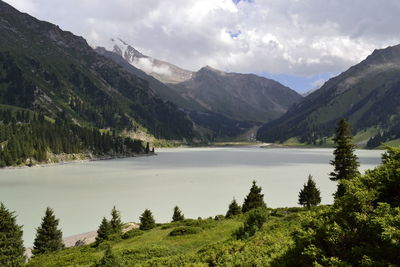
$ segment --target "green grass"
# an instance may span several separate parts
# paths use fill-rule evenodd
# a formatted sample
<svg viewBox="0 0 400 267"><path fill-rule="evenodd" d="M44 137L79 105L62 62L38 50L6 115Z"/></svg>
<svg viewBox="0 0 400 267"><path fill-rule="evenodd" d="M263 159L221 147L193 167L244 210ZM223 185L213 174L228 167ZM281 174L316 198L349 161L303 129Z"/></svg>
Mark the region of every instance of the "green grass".
<svg viewBox="0 0 400 267"><path fill-rule="evenodd" d="M59 252L35 257L28 263L28 267L65 266L91 266L102 258L106 245L110 244L114 253L125 266L231 266L236 263L240 266L267 266L273 263L277 263L283 260L282 256L290 249L293 244L291 233L300 226L299 214L308 212L301 208L272 209L268 220L263 229L250 239L241 241L233 239L232 233L242 225L243 214L231 219L215 220L211 219L201 220L187 220L177 223L162 224L151 230L127 239L121 239L107 242L96 248L90 245L74 248L69 248ZM195 232L191 234L178 236L170 236L170 232L177 228L185 228L196 228Z"/></svg>
<svg viewBox="0 0 400 267"><path fill-rule="evenodd" d="M386 142L381 146L378 148L384 148L388 146L393 147L399 147L400 145L400 139L396 139Z"/></svg>
<svg viewBox="0 0 400 267"><path fill-rule="evenodd" d="M353 139L354 143L358 144L362 144L365 145L371 137L373 137L378 134L380 130L379 129L375 127L372 127L365 130L359 132L355 135Z"/></svg>

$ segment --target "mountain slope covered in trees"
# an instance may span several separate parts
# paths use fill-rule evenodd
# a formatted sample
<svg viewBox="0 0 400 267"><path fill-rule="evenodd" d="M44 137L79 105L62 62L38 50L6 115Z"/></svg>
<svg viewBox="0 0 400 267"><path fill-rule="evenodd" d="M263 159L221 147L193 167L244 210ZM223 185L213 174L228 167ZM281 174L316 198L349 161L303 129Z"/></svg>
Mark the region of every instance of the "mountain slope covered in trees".
<svg viewBox="0 0 400 267"><path fill-rule="evenodd" d="M280 118L263 126L258 132L257 136L259 140L270 142L282 142L293 137L299 138L300 142L317 143L323 141L324 137L331 137L334 131L335 125L340 118L346 118L351 124L355 133L365 132L369 133L364 141L368 146L373 147L385 141L400 138L400 108L398 104L400 100L400 45L376 50L362 62L352 67L338 76L329 80L318 90L305 97L301 102L295 105L284 115Z"/></svg>
<svg viewBox="0 0 400 267"><path fill-rule="evenodd" d="M82 154L82 158L93 156L131 156L146 152L142 141L130 139L132 138L118 136L109 132L101 132L95 128L82 127L71 122L65 118L57 118L54 122L49 118L31 111L10 106L0 106L0 167L11 166L21 166L25 165L30 166L40 163L59 160L55 155L68 154L74 155L70 159L79 159L78 154Z"/></svg>
<svg viewBox="0 0 400 267"><path fill-rule="evenodd" d="M20 12L0 0L0 104L12 105L33 110L56 119L62 111L67 119L80 125L92 127L134 131L145 128L151 134L159 138L174 139L192 138L193 132L192 122L187 119L185 114L177 109L175 105L160 98L147 81L125 71L118 64L98 54L88 45L84 39L62 30L58 26L38 20L26 14Z"/></svg>

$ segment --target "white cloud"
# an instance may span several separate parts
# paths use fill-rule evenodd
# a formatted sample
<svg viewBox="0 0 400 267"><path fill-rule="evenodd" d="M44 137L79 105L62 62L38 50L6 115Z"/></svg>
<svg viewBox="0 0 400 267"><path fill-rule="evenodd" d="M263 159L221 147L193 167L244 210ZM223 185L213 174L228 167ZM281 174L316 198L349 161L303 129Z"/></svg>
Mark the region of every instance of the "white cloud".
<svg viewBox="0 0 400 267"><path fill-rule="evenodd" d="M145 58L140 58L136 60L135 59L134 65L138 68L146 72L147 73L155 73L161 75L167 75L167 76L172 74L170 69L169 67L164 65L160 66L155 65L152 60L153 59Z"/></svg>
<svg viewBox="0 0 400 267"><path fill-rule="evenodd" d="M110 37L119 36L146 54L194 70L208 64L224 70L243 72L258 72L281 73L306 76L329 72L340 72L363 59L375 49L400 43L400 32L398 28L400 21L400 5L398 0L338 0L332 1L310 0L306 1L288 0L269 0L241 1L235 4L230 0L149 0L143 1L133 0L5 0L12 5L41 19L47 20L86 38L93 45L101 45ZM240 33L232 38L231 33Z"/></svg>

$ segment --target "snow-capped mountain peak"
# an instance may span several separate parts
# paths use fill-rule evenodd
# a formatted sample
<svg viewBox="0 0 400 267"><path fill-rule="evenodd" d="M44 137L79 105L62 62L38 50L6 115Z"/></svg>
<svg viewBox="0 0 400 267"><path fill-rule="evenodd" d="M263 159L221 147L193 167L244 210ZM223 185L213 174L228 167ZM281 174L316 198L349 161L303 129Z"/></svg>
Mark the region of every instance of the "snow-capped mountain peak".
<svg viewBox="0 0 400 267"><path fill-rule="evenodd" d="M144 55L126 42L119 38L111 38L109 43L106 48L106 49L115 53L123 57L127 62L135 67L140 69L164 83L179 83L187 80L191 78L194 73L188 70L182 69L170 63L163 61Z"/></svg>

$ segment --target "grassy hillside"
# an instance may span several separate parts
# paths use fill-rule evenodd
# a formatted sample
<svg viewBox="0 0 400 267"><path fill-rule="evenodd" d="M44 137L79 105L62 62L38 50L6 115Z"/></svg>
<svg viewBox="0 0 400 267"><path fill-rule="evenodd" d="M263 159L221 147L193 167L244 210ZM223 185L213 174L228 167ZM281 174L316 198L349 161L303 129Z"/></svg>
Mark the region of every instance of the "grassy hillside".
<svg viewBox="0 0 400 267"><path fill-rule="evenodd" d="M242 224L244 216L240 215L232 219L220 219L186 220L182 222L162 224L149 231L131 230L134 237L107 242L96 248L89 245L67 249L56 253L34 257L27 266L33 267L58 266L91 266L103 256L105 247L110 244L115 255L120 259L124 266L181 266L185 265L198 266L213 266L217 265L230 266L234 264L239 266L250 265L264 266L279 262L282 255L290 249L293 243L291 233L299 227L299 215L309 212L301 208L281 209L270 210L270 216L260 232L248 240L236 240L231 234ZM169 236L170 231L180 226L193 227L199 229L199 233L181 236Z"/></svg>

